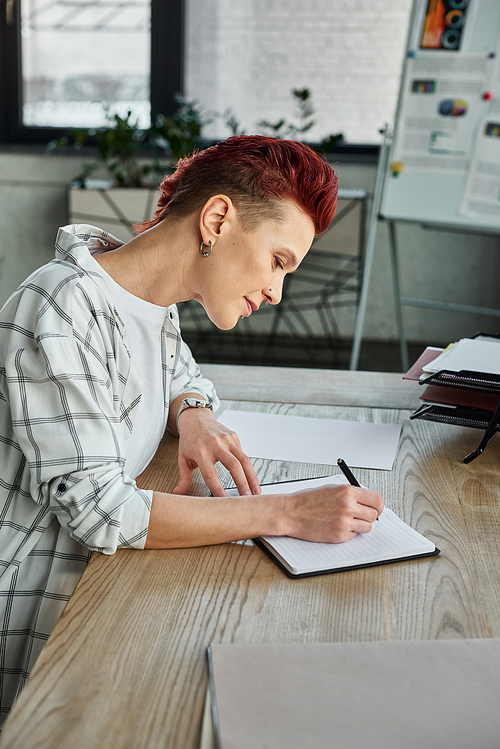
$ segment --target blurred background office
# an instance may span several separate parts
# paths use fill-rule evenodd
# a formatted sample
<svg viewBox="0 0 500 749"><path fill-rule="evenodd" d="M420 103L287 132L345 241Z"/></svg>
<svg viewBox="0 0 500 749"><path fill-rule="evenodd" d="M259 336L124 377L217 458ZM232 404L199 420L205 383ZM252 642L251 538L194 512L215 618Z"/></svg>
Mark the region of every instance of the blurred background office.
<svg viewBox="0 0 500 749"><path fill-rule="evenodd" d="M412 4L412 0L264 0L6 0L2 0L0 35L0 305L31 271L52 258L56 229L73 218L68 209L68 185L93 156L92 146L57 148L49 157L45 145L74 128L97 128L109 125L108 117L119 114L147 128L158 114L171 115L179 107L178 92L195 105L203 123L200 146L237 132L288 135L316 144L330 141L327 157L339 173L341 187L364 189L373 194L381 127L394 122ZM499 247L498 236L432 230L410 223L398 226L403 292L411 297L415 285L430 298L498 307ZM383 221L378 228L360 368L399 369L399 363L387 228ZM404 312L412 353L429 344L441 345L479 330L496 332L495 320L485 316L413 308ZM358 256L368 214L355 207L317 246L332 257ZM318 366L346 366L354 328L357 289L346 302L331 309L337 358L318 357ZM281 360L267 363L306 364L295 345L281 347ZM240 340L231 348L218 346L219 355L234 363L242 349ZM322 322L307 310L308 323L321 350ZM263 316L251 331L254 341L269 330ZM192 348L201 361L214 354L196 350L197 339L192 336ZM277 338L285 341L292 329L283 326ZM255 347L249 358L257 363L261 353ZM127 238L118 222L115 234ZM187 318L186 331L197 324Z"/></svg>

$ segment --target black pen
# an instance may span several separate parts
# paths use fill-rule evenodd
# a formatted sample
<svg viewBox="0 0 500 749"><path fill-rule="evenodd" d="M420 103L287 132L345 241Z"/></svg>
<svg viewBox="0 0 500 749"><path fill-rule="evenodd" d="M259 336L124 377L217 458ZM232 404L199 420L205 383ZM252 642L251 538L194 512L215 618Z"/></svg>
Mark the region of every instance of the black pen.
<svg viewBox="0 0 500 749"><path fill-rule="evenodd" d="M360 487L359 483L352 473L350 469L342 458L337 459L337 464L341 470L344 475L352 486ZM377 516L376 520L378 521L379 519Z"/></svg>
<svg viewBox="0 0 500 749"><path fill-rule="evenodd" d="M343 459L340 458L337 460L337 464L351 485L358 487L360 487L360 485Z"/></svg>

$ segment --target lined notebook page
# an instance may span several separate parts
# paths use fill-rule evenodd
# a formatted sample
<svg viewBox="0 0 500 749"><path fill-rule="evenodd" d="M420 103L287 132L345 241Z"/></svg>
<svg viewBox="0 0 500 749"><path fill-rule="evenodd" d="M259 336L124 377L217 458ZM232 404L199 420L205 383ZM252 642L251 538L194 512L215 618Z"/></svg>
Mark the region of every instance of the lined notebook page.
<svg viewBox="0 0 500 749"><path fill-rule="evenodd" d="M392 510L385 508L378 522L374 522L369 533L359 534L352 540L339 544L315 543L289 537L264 537L260 540L282 561L292 574L303 574L372 563L432 552L435 548L434 544L403 522ZM344 476L337 476L278 484L262 487L263 493L272 494L294 492L302 489L335 484L348 484ZM229 490L228 495L237 496L236 490Z"/></svg>

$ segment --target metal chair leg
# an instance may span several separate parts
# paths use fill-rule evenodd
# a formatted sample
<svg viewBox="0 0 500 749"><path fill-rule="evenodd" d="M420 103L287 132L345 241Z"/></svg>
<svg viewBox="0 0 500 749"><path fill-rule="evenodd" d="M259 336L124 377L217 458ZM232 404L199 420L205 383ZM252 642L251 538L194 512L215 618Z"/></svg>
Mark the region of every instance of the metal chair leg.
<svg viewBox="0 0 500 749"><path fill-rule="evenodd" d="M393 276L395 303L395 312L397 329L400 346L400 352L402 371L405 372L409 369L409 360L408 347L404 327L400 285L400 280L395 225L395 221L389 221L389 232L391 256Z"/></svg>

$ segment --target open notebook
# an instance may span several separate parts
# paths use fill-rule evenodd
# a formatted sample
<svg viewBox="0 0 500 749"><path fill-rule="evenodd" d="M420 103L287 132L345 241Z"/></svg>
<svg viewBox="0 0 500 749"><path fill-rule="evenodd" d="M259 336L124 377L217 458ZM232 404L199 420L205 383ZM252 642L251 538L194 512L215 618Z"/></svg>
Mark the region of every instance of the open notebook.
<svg viewBox="0 0 500 749"><path fill-rule="evenodd" d="M334 572L433 555L440 553L435 545L401 520L392 510L385 508L378 522L373 523L370 533L360 534L350 541L340 544L315 543L288 537L263 537L253 540L269 554L290 577L301 577ZM336 475L317 479L312 479L262 486L263 494L290 493L307 488L312 488L330 484L338 485L349 483L343 476ZM228 496L238 496L237 490L227 490Z"/></svg>

